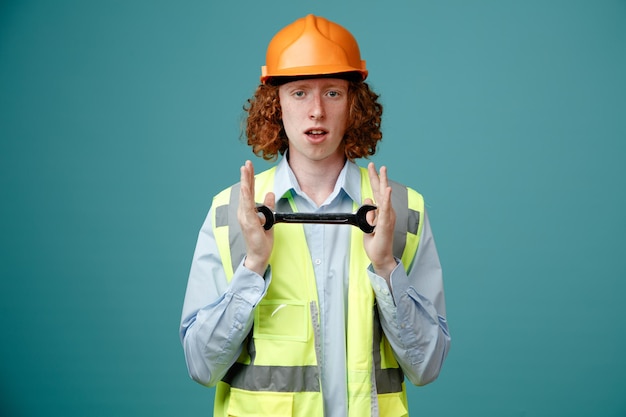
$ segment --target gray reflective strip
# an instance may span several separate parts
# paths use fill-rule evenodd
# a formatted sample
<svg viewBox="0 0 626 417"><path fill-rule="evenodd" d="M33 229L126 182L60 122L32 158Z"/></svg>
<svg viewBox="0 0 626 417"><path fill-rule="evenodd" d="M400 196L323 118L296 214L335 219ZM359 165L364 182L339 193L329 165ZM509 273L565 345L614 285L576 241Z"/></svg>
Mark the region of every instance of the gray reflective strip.
<svg viewBox="0 0 626 417"><path fill-rule="evenodd" d="M227 204L223 204L225 205L218 206L215 210L215 227L220 227L227 226L228 224L228 219L229 215L228 213L229 209L229 205Z"/></svg>
<svg viewBox="0 0 626 417"><path fill-rule="evenodd" d="M392 204L396 214L396 224L394 232L393 249L394 256L398 258L402 258L403 252L406 245L407 237L407 232L417 235L420 219L420 213L408 207L408 190L405 186L393 181L389 181L392 191Z"/></svg>
<svg viewBox="0 0 626 417"><path fill-rule="evenodd" d="M246 345L250 359L250 364L235 363L229 370L222 380L233 387L251 391L298 392L320 392L320 377L321 372L319 366L258 366L254 364L256 356L256 348L251 334ZM315 341L315 347L318 365L320 363L321 353L319 319L316 304L312 301L310 305Z"/></svg>
<svg viewBox="0 0 626 417"><path fill-rule="evenodd" d="M402 392L402 383L404 378L404 374L400 368L392 368L382 369L376 368L375 373L377 394L397 393Z"/></svg>
<svg viewBox="0 0 626 417"><path fill-rule="evenodd" d="M409 208L408 211L407 228L408 232L413 233L411 234L417 235L419 226L420 218L420 213L417 211Z"/></svg>
<svg viewBox="0 0 626 417"><path fill-rule="evenodd" d="M400 368L391 368L381 369L381 357L380 346L382 335L382 330L379 319L377 307L374 307L373 350L373 357L375 373L376 389L377 393L380 394L402 392L402 383L404 379L404 374Z"/></svg>
<svg viewBox="0 0 626 417"><path fill-rule="evenodd" d="M320 392L319 375L317 366L269 366L247 365L239 363L235 363L222 380L232 387L252 391L296 392Z"/></svg>
<svg viewBox="0 0 626 417"><path fill-rule="evenodd" d="M407 231L406 226L408 223L408 191L406 187L393 181L389 181L389 183L392 188L392 205L396 213L396 226L394 231L393 248L393 253L396 258L401 259L406 243L406 235Z"/></svg>
<svg viewBox="0 0 626 417"><path fill-rule="evenodd" d="M245 255L246 251L245 241L237 217L237 212L239 197L240 184L238 183L231 188L228 217L229 237L229 243L230 247L232 268L233 272L236 270Z"/></svg>
<svg viewBox="0 0 626 417"><path fill-rule="evenodd" d="M237 212L240 184L238 183L232 187L229 199L229 203L219 206L215 208L215 223L214 227L229 227L229 246L231 254L232 271L234 272L245 255L245 243L237 217Z"/></svg>
<svg viewBox="0 0 626 417"><path fill-rule="evenodd" d="M315 301L310 301L310 311L312 322L312 326L314 334L314 338L316 357L318 368L322 367L321 366L323 355L322 357L321 336L321 326L320 326L318 310ZM317 372L321 375L321 369Z"/></svg>

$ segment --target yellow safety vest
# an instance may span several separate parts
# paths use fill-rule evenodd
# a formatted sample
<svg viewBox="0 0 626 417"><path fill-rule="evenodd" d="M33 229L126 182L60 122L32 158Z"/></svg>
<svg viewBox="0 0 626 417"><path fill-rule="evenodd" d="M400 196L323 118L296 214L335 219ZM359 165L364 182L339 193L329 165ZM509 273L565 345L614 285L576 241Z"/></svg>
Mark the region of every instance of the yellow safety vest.
<svg viewBox="0 0 626 417"><path fill-rule="evenodd" d="M274 224L274 246L269 262L272 268L272 281L263 300L256 306L253 328L239 358L216 388L214 416L304 416L323 416L323 402L319 363L321 352L319 314L316 281L302 224ZM363 232L354 226L351 232L348 302L347 348L348 408L350 417L361 417L374 415L394 417L408 415L404 377L380 325L374 295L366 270L370 262L362 245ZM394 235L394 255L401 259L407 271L411 268L421 232L424 205L422 195L409 188L391 182L394 208L396 212L396 229ZM236 216L239 184L223 191L214 198L214 234L227 278L231 279L234 271L245 255L245 243ZM255 201L262 201L266 193L273 190L275 167L255 176ZM366 168L361 168L361 198L372 198L373 193ZM277 211L296 210L292 201L281 199L277 204Z"/></svg>

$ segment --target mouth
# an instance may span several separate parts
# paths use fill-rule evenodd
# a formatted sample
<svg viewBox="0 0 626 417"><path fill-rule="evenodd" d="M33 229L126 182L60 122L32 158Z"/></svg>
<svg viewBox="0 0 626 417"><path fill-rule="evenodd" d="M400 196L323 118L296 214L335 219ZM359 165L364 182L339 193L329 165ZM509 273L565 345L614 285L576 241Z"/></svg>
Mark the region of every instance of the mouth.
<svg viewBox="0 0 626 417"><path fill-rule="evenodd" d="M305 134L311 138L316 139L317 139L321 138L327 134L329 132L323 129L310 129L305 132Z"/></svg>

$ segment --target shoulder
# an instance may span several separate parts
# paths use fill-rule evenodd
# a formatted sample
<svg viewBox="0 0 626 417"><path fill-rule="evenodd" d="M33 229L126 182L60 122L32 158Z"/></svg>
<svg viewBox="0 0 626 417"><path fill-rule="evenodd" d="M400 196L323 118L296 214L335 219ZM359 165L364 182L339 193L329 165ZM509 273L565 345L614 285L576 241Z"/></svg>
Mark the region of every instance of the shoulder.
<svg viewBox="0 0 626 417"><path fill-rule="evenodd" d="M401 183L397 182L393 180L389 180L389 184L392 189L392 199L395 193L395 198L405 203L403 205L411 207L419 206L421 212L424 205L424 199L421 193L412 188Z"/></svg>

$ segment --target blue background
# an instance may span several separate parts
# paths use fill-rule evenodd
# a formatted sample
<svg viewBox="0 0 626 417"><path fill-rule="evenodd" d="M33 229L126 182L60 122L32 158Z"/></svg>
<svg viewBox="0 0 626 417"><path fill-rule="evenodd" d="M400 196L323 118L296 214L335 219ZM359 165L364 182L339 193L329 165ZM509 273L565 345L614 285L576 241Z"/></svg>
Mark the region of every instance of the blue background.
<svg viewBox="0 0 626 417"><path fill-rule="evenodd" d="M626 2L622 0L486 1L179 1L5 1L0 2L0 195L0 414L4 416L158 416L211 415L213 392L188 379L178 335L178 324L194 242L214 193L238 180L238 166L253 155L240 140L241 107L256 87L267 44L278 29L311 11L343 24L357 37L371 74L368 80L385 105L383 142L373 161L389 166L390 176L424 193L444 268L452 349L439 380L424 388L409 387L411 413L424 416L622 416L626 414L625 204L626 200ZM270 165L255 159L258 170Z"/></svg>

